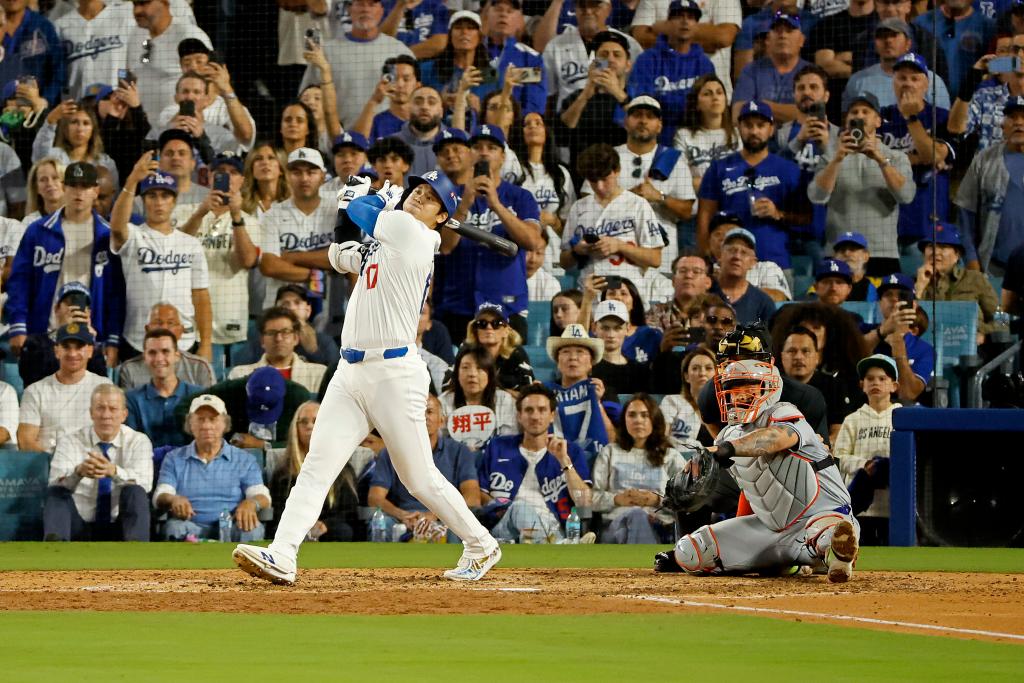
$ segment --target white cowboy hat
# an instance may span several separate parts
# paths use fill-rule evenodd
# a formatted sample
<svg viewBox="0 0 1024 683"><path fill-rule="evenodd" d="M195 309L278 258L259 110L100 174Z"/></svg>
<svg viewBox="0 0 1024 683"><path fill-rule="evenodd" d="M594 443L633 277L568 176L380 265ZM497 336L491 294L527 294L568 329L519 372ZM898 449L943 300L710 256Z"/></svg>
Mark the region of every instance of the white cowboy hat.
<svg viewBox="0 0 1024 683"><path fill-rule="evenodd" d="M557 354L560 349L569 346L582 346L590 351L595 365L603 359L604 341L590 336L581 324L570 324L563 331L560 337L548 337L546 344L546 349L550 358L557 363Z"/></svg>

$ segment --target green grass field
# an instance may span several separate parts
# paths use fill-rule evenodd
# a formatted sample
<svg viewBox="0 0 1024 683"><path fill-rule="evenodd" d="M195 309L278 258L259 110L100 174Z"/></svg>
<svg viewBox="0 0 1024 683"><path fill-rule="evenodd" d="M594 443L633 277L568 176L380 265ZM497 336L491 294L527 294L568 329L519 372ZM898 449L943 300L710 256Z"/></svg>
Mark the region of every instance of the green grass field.
<svg viewBox="0 0 1024 683"><path fill-rule="evenodd" d="M543 681L716 681L786 681L810 677L833 681L995 681L1024 679L1024 646L924 635L914 635L730 614L698 614L682 611L678 614L566 616L481 615L423 616L353 616L196 613L0 612L0 681L245 681ZM231 566L228 547L217 544L8 544L0 544L0 568L10 570L225 568ZM860 570L1021 572L1024 568L1024 551L995 549L879 548L863 552ZM303 567L445 567L457 559L459 547L352 544L311 544L303 548ZM649 568L653 547L591 547L508 546L502 568L580 567Z"/></svg>

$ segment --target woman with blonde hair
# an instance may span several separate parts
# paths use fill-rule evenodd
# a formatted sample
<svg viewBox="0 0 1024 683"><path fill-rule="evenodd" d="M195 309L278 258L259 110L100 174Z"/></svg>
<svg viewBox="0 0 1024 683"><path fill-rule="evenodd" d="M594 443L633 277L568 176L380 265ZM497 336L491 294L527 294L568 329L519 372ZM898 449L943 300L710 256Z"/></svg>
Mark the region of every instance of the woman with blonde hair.
<svg viewBox="0 0 1024 683"><path fill-rule="evenodd" d="M22 222L26 227L38 219L49 215L64 206L64 180L65 164L53 157L46 157L35 162L29 171L26 183L27 196L26 201L26 215Z"/></svg>
<svg viewBox="0 0 1024 683"><path fill-rule="evenodd" d="M276 530L286 500L295 482L303 462L309 450L310 439L320 406L317 401L307 401L297 408L288 432L286 448L268 451L268 459L277 456L281 461L272 474L270 485L272 500L279 502L275 508L273 521L269 526L270 535ZM363 534L358 517L358 495L356 485L357 474L349 462L337 477L329 491L319 518L308 534L308 540L319 541L350 541L363 538Z"/></svg>
<svg viewBox="0 0 1024 683"><path fill-rule="evenodd" d="M682 449L687 441L697 441L702 427L697 399L703 386L715 375L716 357L711 351L703 347L697 347L685 355L680 365L682 380L680 393L666 395L662 400L660 408L663 413L669 439L674 447Z"/></svg>
<svg viewBox="0 0 1024 683"><path fill-rule="evenodd" d="M519 333L510 326L508 318L500 305L484 303L480 305L474 319L468 323L464 346L480 346L494 362L498 386L503 389L516 391L534 382L533 370L528 356L522 345L524 341Z"/></svg>
<svg viewBox="0 0 1024 683"><path fill-rule="evenodd" d="M75 162L84 162L107 168L111 174L114 186L118 186L118 171L115 163L105 152L98 122L95 112L92 108L80 106L72 101L67 101L54 108L47 117L46 122L40 129L33 144L32 151L33 162L37 162L46 157L53 157L65 165Z"/></svg>
<svg viewBox="0 0 1024 683"><path fill-rule="evenodd" d="M246 157L243 171L244 179L241 191L242 199L242 210L259 218L270 209L272 205L290 197L290 189L287 182L285 171L287 164L283 151L277 150L269 141L256 144Z"/></svg>

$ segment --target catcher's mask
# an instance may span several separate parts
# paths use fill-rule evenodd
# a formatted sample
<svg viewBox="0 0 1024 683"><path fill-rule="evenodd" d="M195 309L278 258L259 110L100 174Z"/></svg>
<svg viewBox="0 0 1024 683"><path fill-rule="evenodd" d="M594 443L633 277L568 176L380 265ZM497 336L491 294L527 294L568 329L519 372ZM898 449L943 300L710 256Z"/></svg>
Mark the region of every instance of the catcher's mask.
<svg viewBox="0 0 1024 683"><path fill-rule="evenodd" d="M766 330L763 324L756 323L751 325L741 326L730 332L719 342L717 353L717 359L719 363L745 359L754 359L769 363L772 359L770 348L771 344Z"/></svg>
<svg viewBox="0 0 1024 683"><path fill-rule="evenodd" d="M778 402L782 392L782 381L779 372L772 363L751 359L729 361L720 365L714 377L716 393L723 422L730 425L747 424L757 419L758 415Z"/></svg>

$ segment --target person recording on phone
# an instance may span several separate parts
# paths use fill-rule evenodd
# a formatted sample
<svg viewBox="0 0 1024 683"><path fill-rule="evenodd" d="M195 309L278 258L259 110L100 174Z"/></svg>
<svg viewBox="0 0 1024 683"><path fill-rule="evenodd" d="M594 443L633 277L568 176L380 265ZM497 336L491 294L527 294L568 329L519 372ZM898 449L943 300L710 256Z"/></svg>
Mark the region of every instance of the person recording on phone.
<svg viewBox="0 0 1024 683"><path fill-rule="evenodd" d="M117 85L113 86L102 83L89 84L84 90L82 100L84 106L91 106L95 111L100 135L105 151L113 161L117 169L119 178L126 178L143 151L143 142L151 130L151 125L141 105L135 77L130 71L121 69Z"/></svg>
<svg viewBox="0 0 1024 683"><path fill-rule="evenodd" d="M807 187L807 195L812 203L826 207L826 239L831 244L836 244L851 227L858 227L871 247L871 259L868 265L869 273L873 265L875 274L885 275L882 269L899 270L899 248L897 234L900 206L913 202L916 189L908 156L883 144L877 135L881 121L879 103L872 93L860 93L852 98L835 147L823 153L825 164Z"/></svg>
<svg viewBox="0 0 1024 683"><path fill-rule="evenodd" d="M895 360L901 380L899 384L898 395L902 401L915 401L925 390L934 370L934 349L926 341L910 332L910 328L915 322L917 305L913 279L901 273L894 273L884 278L878 287L879 309L884 321L879 325L868 327L863 335L865 348L872 349L871 353L888 355Z"/></svg>
<svg viewBox="0 0 1024 683"><path fill-rule="evenodd" d="M420 85L420 66L416 59L407 55L399 55L385 61L381 77L357 119L346 131L358 133L373 141L399 132L412 117L412 94ZM381 106L387 100L388 108L380 112Z"/></svg>
<svg viewBox="0 0 1024 683"><path fill-rule="evenodd" d="M1009 101L1024 95L1024 63L1018 55L1024 48L1024 33L1012 36L1000 36L997 40L994 53L985 55L977 61L963 82L949 113L948 130L955 134L977 134L978 148L982 150L1004 139L1003 133L1004 109Z"/></svg>
<svg viewBox="0 0 1024 683"><path fill-rule="evenodd" d="M178 130L189 134L193 139L203 161L210 163L213 158L214 150L237 148L238 144L230 130L208 124L204 111L209 101L209 83L196 72L188 72L179 77L174 96L174 103L167 106L159 115L157 126L150 134L149 138L156 138L160 134L169 130Z"/></svg>
<svg viewBox="0 0 1024 683"><path fill-rule="evenodd" d="M67 64L64 46L53 24L44 16L28 7L29 3L24 0L15 0L3 3L4 16L3 35L4 58L0 62L0 83L7 83L20 76L31 75L37 80L39 94L53 106L59 103L61 88L67 81Z"/></svg>
<svg viewBox="0 0 1024 683"><path fill-rule="evenodd" d="M546 110L548 91L548 79L541 54L525 44L518 41L516 36L525 26L521 0L489 0L482 10L486 34L485 48L497 71L498 79L495 86L500 89L504 87L506 78L512 78L516 87L513 91L513 97L520 103L523 115L533 112L543 115Z"/></svg>

